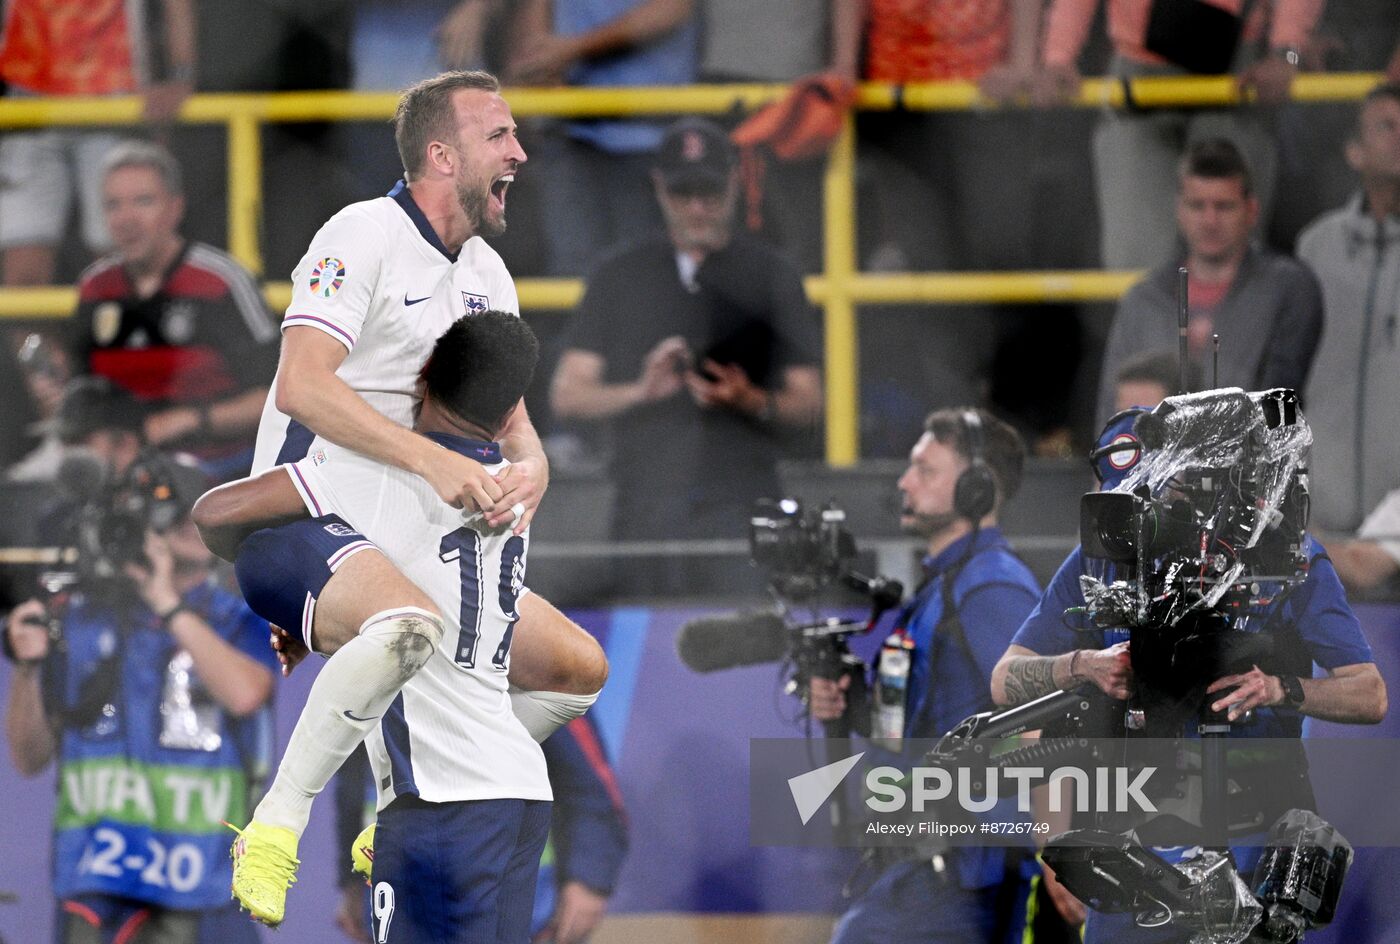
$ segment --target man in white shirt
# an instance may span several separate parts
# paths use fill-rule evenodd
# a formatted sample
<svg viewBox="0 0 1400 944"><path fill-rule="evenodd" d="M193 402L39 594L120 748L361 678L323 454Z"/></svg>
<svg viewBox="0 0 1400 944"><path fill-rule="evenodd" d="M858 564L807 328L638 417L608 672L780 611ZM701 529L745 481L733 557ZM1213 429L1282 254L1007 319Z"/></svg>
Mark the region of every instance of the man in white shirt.
<svg viewBox="0 0 1400 944"><path fill-rule="evenodd" d="M498 483L477 463L441 449L410 430L418 369L438 335L464 312L491 309L519 311L514 286L500 258L482 239L505 231L505 195L526 155L516 139L516 127L494 77L484 72L448 72L406 90L395 117L395 133L406 176L388 196L353 204L338 213L320 229L293 274L293 298L282 326L283 340L278 372L260 425L253 472L306 456L316 438L341 445L424 478L445 502L477 505L493 526L518 516L517 532L527 526L547 485L547 462L524 408L514 414L500 438L511 465ZM456 290L440 285L451 270ZM510 514L518 502L524 513Z"/></svg>

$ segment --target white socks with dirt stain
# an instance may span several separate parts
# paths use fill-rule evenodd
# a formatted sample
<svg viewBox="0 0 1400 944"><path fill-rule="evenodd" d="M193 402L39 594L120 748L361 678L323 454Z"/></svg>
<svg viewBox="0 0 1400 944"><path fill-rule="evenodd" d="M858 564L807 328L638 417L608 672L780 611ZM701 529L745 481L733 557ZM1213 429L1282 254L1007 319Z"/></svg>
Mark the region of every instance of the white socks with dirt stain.
<svg viewBox="0 0 1400 944"><path fill-rule="evenodd" d="M377 724L405 684L425 664L441 641L444 629L441 618L417 607L401 607L376 614L364 622L357 635L323 663L285 750L275 778L253 817L266 824L289 828L299 836L306 828L312 803L353 750Z"/></svg>

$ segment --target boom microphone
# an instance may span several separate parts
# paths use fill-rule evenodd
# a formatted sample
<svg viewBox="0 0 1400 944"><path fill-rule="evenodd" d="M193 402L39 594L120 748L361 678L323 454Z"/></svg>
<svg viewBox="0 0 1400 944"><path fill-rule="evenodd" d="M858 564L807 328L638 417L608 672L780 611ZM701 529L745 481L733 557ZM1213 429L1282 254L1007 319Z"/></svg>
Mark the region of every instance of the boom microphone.
<svg viewBox="0 0 1400 944"><path fill-rule="evenodd" d="M756 664L780 661L788 654L790 632L782 618L772 611L759 611L734 615L693 619L682 626L677 636L676 647L681 661L693 671L703 673Z"/></svg>

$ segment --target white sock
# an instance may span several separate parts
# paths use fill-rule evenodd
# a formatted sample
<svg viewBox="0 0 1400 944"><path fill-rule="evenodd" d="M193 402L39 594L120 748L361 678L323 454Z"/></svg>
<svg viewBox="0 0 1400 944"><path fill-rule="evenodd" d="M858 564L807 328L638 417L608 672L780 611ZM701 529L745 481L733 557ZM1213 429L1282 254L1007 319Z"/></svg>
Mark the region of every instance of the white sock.
<svg viewBox="0 0 1400 944"><path fill-rule="evenodd" d="M583 715L599 696L599 692L583 695L555 692L526 690L511 686L510 693L512 707L517 717L524 725L534 740L542 742L558 729L570 721Z"/></svg>
<svg viewBox="0 0 1400 944"><path fill-rule="evenodd" d="M336 652L321 667L287 745L274 780L254 813L254 818L266 824L285 827L300 835L306 827L313 801L350 754L377 723L407 681L427 662L443 636L443 625L439 617L415 607L400 607L371 616L361 627L357 636Z"/></svg>

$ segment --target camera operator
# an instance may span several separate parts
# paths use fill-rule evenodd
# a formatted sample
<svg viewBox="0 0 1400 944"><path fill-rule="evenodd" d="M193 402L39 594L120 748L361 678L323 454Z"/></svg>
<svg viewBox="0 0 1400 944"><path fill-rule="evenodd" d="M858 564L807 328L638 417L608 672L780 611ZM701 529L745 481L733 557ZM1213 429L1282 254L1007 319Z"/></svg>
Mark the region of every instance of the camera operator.
<svg viewBox="0 0 1400 944"><path fill-rule="evenodd" d="M1304 716L1357 724L1379 723L1388 709L1385 686L1325 549L1308 535L1301 548L1309 563L1302 583L1261 604L1260 632L1273 635L1279 657L1308 667L1304 676L1268 674L1257 665L1247 672L1215 679L1206 689L1209 707L1241 723L1231 732L1234 737L1300 738ZM1092 684L1114 699L1126 699L1134 690L1127 629L1088 629L1097 646L1082 647L1087 630L1070 625L1065 612L1086 606L1080 576L1091 576L1108 583L1116 577L1114 563L1088 557L1081 545L1070 554L996 666L992 676L992 693L998 705L1017 705L1057 690ZM1115 488L1143 458L1145 449L1134 429L1134 421L1148 410L1138 407L1114 415L1102 433L1090 458L1102 492ZM1089 914L1085 942L1161 942L1185 940L1191 932L1170 926L1148 930L1136 926L1131 914ZM1064 916L1083 909L1047 870L1047 886ZM1259 847L1231 846L1238 869L1248 875L1260 853ZM1188 849L1153 850L1170 861L1181 861ZM1302 780L1307 793L1305 771L1290 770L1286 773ZM1311 677L1314 663L1325 671L1324 677Z"/></svg>
<svg viewBox="0 0 1400 944"><path fill-rule="evenodd" d="M1029 569L1012 551L997 526L997 511L1019 488L1026 451L1018 435L1007 425L981 410L944 409L931 414L897 485L902 497L901 528L927 542L922 584L896 621L896 630L884 646L910 652L906 692L897 734L911 738L934 738L968 716L991 707L988 682L994 661L1036 601L1039 589ZM946 871L937 871L929 857L888 864L837 924L833 942L1000 942L1020 939L1028 887L1024 856L1001 848L957 848L946 855ZM838 719L845 710L846 677L840 683L813 678L810 705L813 716L824 721ZM875 733L890 728L889 718L876 718ZM874 671L877 679L891 667L883 659Z"/></svg>
<svg viewBox="0 0 1400 944"><path fill-rule="evenodd" d="M59 768L52 879L59 903L57 941L73 944L115 940L136 944L193 944L201 939L200 922L226 909L231 876L222 821L246 819L250 785L264 771L268 714L276 658L267 645L268 628L239 598L220 587L212 576L212 558L187 514L208 483L197 470L140 448L139 416L119 397L102 404L92 399L91 385L80 385L60 411L63 438L88 449L111 478L93 487L86 503L105 523L98 531L112 540L95 548L80 545L76 584L63 594L22 603L10 612L3 628L4 650L13 663L5 724L12 759L19 772L32 777L54 760ZM136 526L114 527L121 514L130 515ZM95 554L107 565L105 570L84 557ZM220 941L241 939L222 932Z"/></svg>

